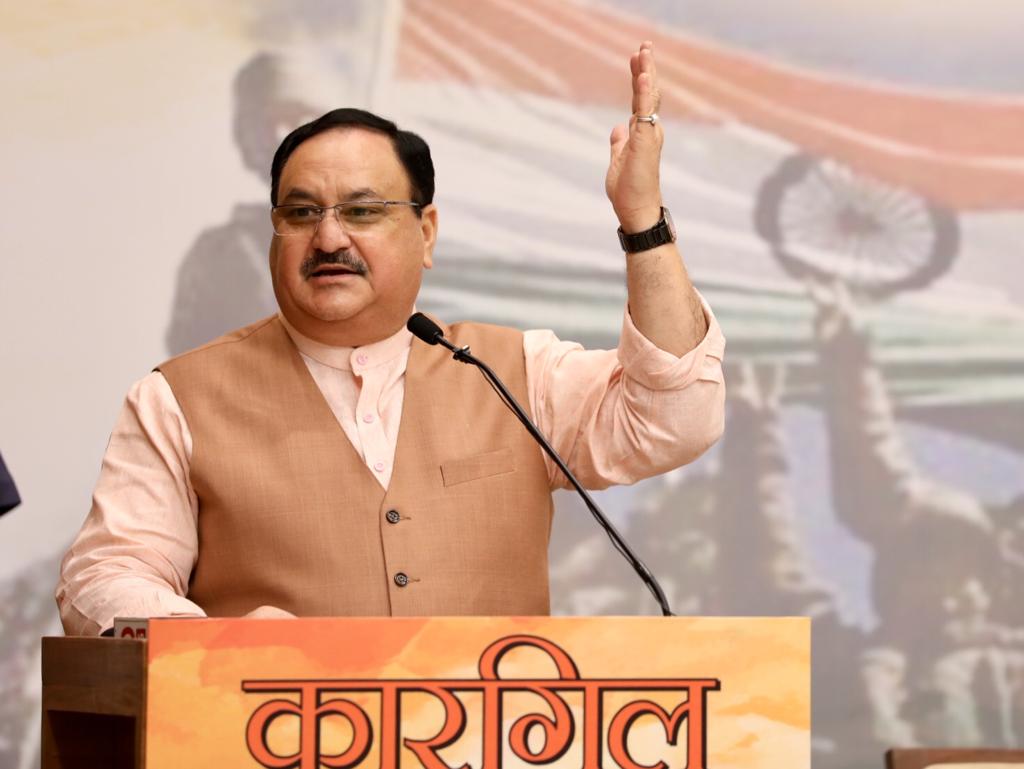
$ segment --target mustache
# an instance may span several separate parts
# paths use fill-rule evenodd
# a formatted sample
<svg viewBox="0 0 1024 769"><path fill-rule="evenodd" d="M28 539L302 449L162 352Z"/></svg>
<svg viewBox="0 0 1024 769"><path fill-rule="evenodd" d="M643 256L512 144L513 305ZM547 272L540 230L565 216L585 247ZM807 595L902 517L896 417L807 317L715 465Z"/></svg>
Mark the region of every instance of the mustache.
<svg viewBox="0 0 1024 769"><path fill-rule="evenodd" d="M301 276L307 279L318 269L324 266L339 266L344 267L358 275L365 276L368 270L367 266L363 261L347 250L340 250L329 253L317 250L302 262L300 269Z"/></svg>

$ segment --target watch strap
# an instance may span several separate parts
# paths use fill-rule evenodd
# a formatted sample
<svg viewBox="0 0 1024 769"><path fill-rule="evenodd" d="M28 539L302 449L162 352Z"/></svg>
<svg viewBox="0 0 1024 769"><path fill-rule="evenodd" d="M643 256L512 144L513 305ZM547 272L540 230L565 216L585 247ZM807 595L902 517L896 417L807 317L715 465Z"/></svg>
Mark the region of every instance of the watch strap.
<svg viewBox="0 0 1024 769"><path fill-rule="evenodd" d="M666 219L666 209L662 207L660 220L652 228L636 233L628 234L624 232L621 226L617 229L620 245L625 253L637 253L649 250L675 241L675 236Z"/></svg>

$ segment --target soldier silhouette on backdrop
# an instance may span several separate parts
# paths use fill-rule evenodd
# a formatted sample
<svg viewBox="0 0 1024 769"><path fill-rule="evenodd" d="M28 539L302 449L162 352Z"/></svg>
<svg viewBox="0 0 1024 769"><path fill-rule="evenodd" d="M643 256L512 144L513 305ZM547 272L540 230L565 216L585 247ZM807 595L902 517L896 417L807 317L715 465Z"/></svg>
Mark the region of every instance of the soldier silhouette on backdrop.
<svg viewBox="0 0 1024 769"><path fill-rule="evenodd" d="M874 735L885 744L909 746L941 744L1015 746L1024 735L1024 632L1005 599L1007 590L1024 572L1013 577L1012 544L1015 533L1005 519L965 492L925 475L915 462L896 424L889 392L873 357L870 335L853 298L843 285L816 283L810 290L816 305L815 334L824 393L834 506L838 516L853 533L871 546L875 557L870 594L878 622L862 657L862 671L875 718Z"/></svg>
<svg viewBox="0 0 1024 769"><path fill-rule="evenodd" d="M924 474L913 459L896 422L888 389L873 357L871 337L852 297L841 284L813 283L809 291L815 305L814 333L828 445L832 504L842 524L873 551L870 598L877 622L870 632L841 617L839 594L817 576L797 527L797 511L788 489L792 448L786 446L779 409L786 391L783 367L742 362L729 368L728 428L710 470L668 477L630 512L628 532L682 612L715 615L804 615L813 617L816 658L813 673L816 765L840 767L871 764L889 747L945 744L1015 746L1024 738L1024 614L1013 590L1024 579L1024 498L989 506ZM555 573L561 594L573 597L559 610L633 614L639 610L622 584L624 572L602 536L597 533L571 548Z"/></svg>
<svg viewBox="0 0 1024 769"><path fill-rule="evenodd" d="M198 236L179 268L171 316L165 339L168 352L177 354L200 345L230 330L276 312L277 307L270 281L267 247L272 235L268 201L235 204L228 222L207 229ZM295 60L283 54L263 52L254 56L238 73L234 81L234 110L233 135L244 165L265 183L277 145L290 130L325 111L303 95L302 83L309 81L308 70L304 81Z"/></svg>

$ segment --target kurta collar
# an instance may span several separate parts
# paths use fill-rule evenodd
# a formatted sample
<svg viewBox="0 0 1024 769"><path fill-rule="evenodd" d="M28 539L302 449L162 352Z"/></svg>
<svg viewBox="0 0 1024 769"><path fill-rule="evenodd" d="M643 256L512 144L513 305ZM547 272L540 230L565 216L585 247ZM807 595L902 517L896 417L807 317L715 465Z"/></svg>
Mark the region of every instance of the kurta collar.
<svg viewBox="0 0 1024 769"><path fill-rule="evenodd" d="M409 351L413 336L404 326L394 334L386 338L370 344L358 347L336 347L323 344L304 336L289 323L280 311L278 317L289 336L302 354L326 366L337 369L358 372L384 364Z"/></svg>

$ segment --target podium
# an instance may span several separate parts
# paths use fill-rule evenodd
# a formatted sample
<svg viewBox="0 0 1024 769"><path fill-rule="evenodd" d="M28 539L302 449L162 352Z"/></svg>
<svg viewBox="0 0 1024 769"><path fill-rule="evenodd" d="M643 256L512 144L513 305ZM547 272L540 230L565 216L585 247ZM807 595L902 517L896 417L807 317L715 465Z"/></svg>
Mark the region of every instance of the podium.
<svg viewBox="0 0 1024 769"><path fill-rule="evenodd" d="M636 769L741 765L749 769L810 768L810 623L806 618L318 618L287 620L151 619L146 641L105 638L43 638L42 768L50 769L92 766L164 769L215 767L287 768L404 767L495 769L532 766Z"/></svg>
<svg viewBox="0 0 1024 769"><path fill-rule="evenodd" d="M146 643L142 641L105 638L68 637L42 638L42 727L41 764L43 768L109 767L115 769L144 766Z"/></svg>

